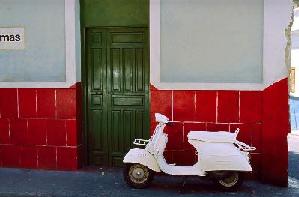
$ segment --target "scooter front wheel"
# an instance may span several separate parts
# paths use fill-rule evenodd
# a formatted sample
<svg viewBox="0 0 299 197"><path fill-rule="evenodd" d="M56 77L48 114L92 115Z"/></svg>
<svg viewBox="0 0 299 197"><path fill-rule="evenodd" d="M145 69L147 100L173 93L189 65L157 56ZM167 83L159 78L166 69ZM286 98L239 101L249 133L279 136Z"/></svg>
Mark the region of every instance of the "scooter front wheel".
<svg viewBox="0 0 299 197"><path fill-rule="evenodd" d="M154 173L152 170L145 166L141 164L137 163L129 163L131 164L126 164L124 170L124 179L128 185L134 188L139 189L145 188L149 186L149 185L153 179Z"/></svg>
<svg viewBox="0 0 299 197"><path fill-rule="evenodd" d="M237 189L243 182L243 177L241 173L240 172L232 171L219 171L211 173L213 174L213 176L214 182L222 189L226 191L232 191Z"/></svg>

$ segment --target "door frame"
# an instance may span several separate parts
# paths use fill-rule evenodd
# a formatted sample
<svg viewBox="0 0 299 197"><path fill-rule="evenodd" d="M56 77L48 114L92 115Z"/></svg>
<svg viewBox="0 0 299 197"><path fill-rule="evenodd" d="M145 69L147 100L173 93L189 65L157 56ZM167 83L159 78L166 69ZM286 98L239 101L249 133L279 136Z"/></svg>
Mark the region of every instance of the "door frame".
<svg viewBox="0 0 299 197"><path fill-rule="evenodd" d="M145 105L145 110L148 114L148 119L146 124L148 124L148 128L149 128L148 132L143 134L148 137L150 136L150 57L150 42L149 27L147 26L89 26L83 27L81 25L81 84L82 90L81 117L81 130L82 142L81 157L82 161L81 163L83 167L86 166L90 166L89 161L88 134L88 83L87 79L88 79L87 67L87 62L86 51L88 46L87 45L86 37L88 29L95 28L146 28L147 30L147 45L148 61L147 59L148 65L148 91L147 93L148 95L146 99L148 100L146 107ZM81 17L81 21L83 21L82 19Z"/></svg>

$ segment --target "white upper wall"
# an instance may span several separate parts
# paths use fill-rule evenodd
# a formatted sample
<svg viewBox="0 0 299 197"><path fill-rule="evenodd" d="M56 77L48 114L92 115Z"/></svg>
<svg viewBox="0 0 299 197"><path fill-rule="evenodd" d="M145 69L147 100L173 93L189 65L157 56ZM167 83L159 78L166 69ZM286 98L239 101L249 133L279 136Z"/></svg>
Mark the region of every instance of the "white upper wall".
<svg viewBox="0 0 299 197"><path fill-rule="evenodd" d="M285 30L290 24L293 11L293 0L264 0L265 7L264 10L264 45L263 56L264 82L263 84L265 88L280 80L288 77L289 68L286 64L285 55L285 51L287 43L287 39L285 34Z"/></svg>
<svg viewBox="0 0 299 197"><path fill-rule="evenodd" d="M0 87L69 87L81 79L80 75L81 65L80 26L79 0L0 0L0 27L24 27L25 31L25 49L21 50L14 50L0 51Z"/></svg>
<svg viewBox="0 0 299 197"><path fill-rule="evenodd" d="M295 97L299 97L299 8L296 8L294 11L294 22L292 28L292 42L291 61L291 67L295 67L295 92L289 94Z"/></svg>
<svg viewBox="0 0 299 197"><path fill-rule="evenodd" d="M160 0L150 0L150 43L151 83L159 89L201 89L260 90L288 76L288 69L285 63L285 50L286 44L285 29L289 24L292 12L292 0L264 0L262 40L263 48L262 52L255 55L256 59L249 58L245 62L253 62L258 63L262 56L262 66L263 70L259 73L251 74L252 79L259 79L258 75L262 73L263 82L248 82L234 79L233 83L229 83L224 79L211 83L206 81L194 80L190 80L186 82L161 82L160 73L161 69L160 64L160 37L161 33L160 28ZM56 45L57 51L52 49L48 52L49 60L44 60L45 56L36 55L40 53L29 53L27 57L18 60L18 55L13 55L17 59L13 59L8 55L0 57L0 72L2 76L0 87L68 87L72 85L77 81L80 81L81 71L80 27L79 0L64 0L64 19L61 17L64 22L64 42L59 39L59 43L52 39L53 43L46 42L50 45ZM6 13L1 19L0 26L25 26L25 31L37 36L43 32L35 29L40 25L34 25L32 30L26 29L27 22L22 23L22 17L32 8L24 9L18 8L19 12L7 12L7 6L18 7L26 2L22 0L0 0L1 6L0 16ZM33 8L36 4L56 2L51 0L27 0L26 4L31 4ZM26 58L33 61L24 62L24 66L20 70L13 66L7 66L10 61L11 65L15 65ZM38 21L39 16L33 17L37 12L42 16L44 14L51 14L48 10L43 13L42 11L34 10L29 14ZM60 63L48 62L43 66L41 62L50 60L54 53L58 57L56 61L60 58ZM29 71L36 74L28 80L20 77L24 73ZM219 52L213 51L215 47L206 46L215 54L215 59L219 57ZM227 61L222 68L227 74L231 74L234 78L233 72L226 72L228 66ZM214 66L206 68L211 74L214 68L215 73L220 71ZM47 20L52 21L61 15L57 14L54 18L47 18L41 26L46 24ZM233 5L228 3L227 6L231 6L235 8L237 13L241 14L240 10ZM191 51L193 43L190 47L182 51L187 53ZM200 2L211 3L215 3L216 0L208 1L204 0ZM14 53L22 53L26 51L7 51ZM219 34L220 38L227 39L227 36ZM228 2L238 1L242 2L246 0L228 0ZM180 26L176 26L173 31L174 32L180 28ZM66 51L59 52L64 45ZM195 19L193 24L197 24L200 20ZM234 61L234 55L227 58ZM227 49L231 48L231 42L228 43ZM190 66L188 72L194 72ZM52 30L55 31L55 24L53 24ZM12 76L4 80L4 76ZM46 9L56 9L50 6ZM195 49L200 50L197 44ZM12 19L1 20L8 17ZM30 47L30 42L25 44ZM64 58L65 64L61 64ZM61 22L56 21L58 26ZM65 58L60 56L64 53ZM177 68L173 70L180 72ZM46 30L48 35L50 30ZM166 51L171 55L171 51ZM173 53L176 56L181 55ZM204 60L209 63L208 59ZM187 36L195 36L191 34ZM222 63L217 59L218 63ZM256 66L256 70L260 66ZM253 1L258 3L258 0ZM65 75L65 80L62 79ZM13 72L15 76L11 75ZM4 66L3 62L7 65ZM229 10L235 10L231 8ZM56 76L50 76L56 74Z"/></svg>
<svg viewBox="0 0 299 197"><path fill-rule="evenodd" d="M263 33L263 0L228 0L224 1L214 0L162 0L160 8L160 44L161 82L189 82L212 83L262 83L262 68Z"/></svg>
<svg viewBox="0 0 299 197"><path fill-rule="evenodd" d="M224 3L213 1L206 1L184 0L184 6L170 6L166 13L163 13L163 5L159 6L162 0L150 0L150 35L151 51L150 55L151 67L151 83L156 87L160 89L210 89L214 90L218 89L239 90L261 90L279 80L287 77L288 71L285 61L285 49L286 45L285 30L291 20L292 8L292 0L256 0L252 1L242 0L229 0ZM170 24L165 25L163 22L163 17L173 16L177 9L180 17L169 18ZM187 18L180 12L182 8L188 10ZM180 42L183 41L189 43L186 47ZM171 3L171 0L162 1L165 3ZM222 15L227 24L220 19ZM182 19L188 21L183 24ZM210 35L208 29L213 30ZM168 31L169 36L163 34ZM195 12L200 9L200 14ZM249 9L251 5L255 9ZM202 17L206 18L205 20L197 17ZM217 13L211 11L215 9ZM200 27L204 27L201 32ZM180 3L183 1L175 0ZM182 73L183 79L180 78ZM196 4L200 4L202 8ZM248 54L244 53L248 50ZM185 61L187 64L183 65Z"/></svg>
<svg viewBox="0 0 299 197"><path fill-rule="evenodd" d="M75 5L75 38L76 56L76 63L75 61L76 67L76 81L79 82L81 81L81 34L80 17L80 5L79 0L76 0Z"/></svg>
<svg viewBox="0 0 299 197"><path fill-rule="evenodd" d="M297 9L294 9L294 22L291 29L293 31L291 32L299 31L299 8L295 8Z"/></svg>

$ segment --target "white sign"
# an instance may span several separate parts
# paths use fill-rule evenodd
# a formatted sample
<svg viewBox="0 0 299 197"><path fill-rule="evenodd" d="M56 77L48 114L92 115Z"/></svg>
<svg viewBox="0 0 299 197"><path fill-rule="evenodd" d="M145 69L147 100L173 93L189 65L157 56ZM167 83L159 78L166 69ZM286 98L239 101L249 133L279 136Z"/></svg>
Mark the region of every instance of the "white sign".
<svg viewBox="0 0 299 197"><path fill-rule="evenodd" d="M25 43L24 28L0 28L0 50L13 50L24 49L25 47Z"/></svg>

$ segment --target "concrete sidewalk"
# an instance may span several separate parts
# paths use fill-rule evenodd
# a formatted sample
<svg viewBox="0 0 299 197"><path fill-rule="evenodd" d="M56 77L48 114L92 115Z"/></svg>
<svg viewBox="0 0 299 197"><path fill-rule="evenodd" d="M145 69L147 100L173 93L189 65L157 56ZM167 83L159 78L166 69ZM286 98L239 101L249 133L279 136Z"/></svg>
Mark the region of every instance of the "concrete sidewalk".
<svg viewBox="0 0 299 197"><path fill-rule="evenodd" d="M182 177L157 176L150 188L139 190L133 189L127 186L123 181L120 169L113 169L103 170L99 172L66 172L12 169L0 169L0 196L10 197L11 196L53 196L58 197L73 196L84 197L88 196L92 197L101 196L126 196L131 197L150 196L184 196L188 197L195 196L230 196L234 195L241 196L286 196L299 197L299 178L289 177L290 184L289 188L283 188L267 185L254 181L245 181L243 185L238 192L226 193L217 190L212 183L207 180L196 178L188 178L184 186Z"/></svg>
<svg viewBox="0 0 299 197"><path fill-rule="evenodd" d="M273 197L284 196L299 197L299 136L289 136L289 188L284 188L276 187L249 180L245 181L243 185L238 192L225 193L217 190L210 181L195 177L187 178L185 184L182 177L164 176L156 176L151 187L141 190L132 189L124 183L121 169L98 169L91 171L80 171L74 172L54 171L32 170L0 168L0 196L10 197L11 196L55 196L59 197L72 196L85 197L110 196L114 197L123 196L133 197L148 196L150 197L155 196L182 196L186 197L199 196L238 196L242 197L249 196L264 197L269 196Z"/></svg>

